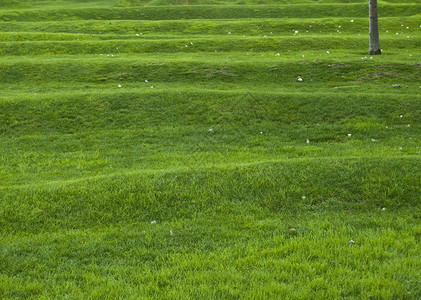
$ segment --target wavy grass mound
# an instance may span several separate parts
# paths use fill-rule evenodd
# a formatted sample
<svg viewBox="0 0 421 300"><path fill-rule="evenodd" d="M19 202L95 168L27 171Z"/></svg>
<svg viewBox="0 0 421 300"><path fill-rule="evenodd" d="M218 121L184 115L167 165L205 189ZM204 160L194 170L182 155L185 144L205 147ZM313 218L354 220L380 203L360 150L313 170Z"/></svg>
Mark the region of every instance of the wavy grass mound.
<svg viewBox="0 0 421 300"><path fill-rule="evenodd" d="M366 0L182 0L32 1L2 0L0 6L0 299L421 299L421 273L421 4L420 0L378 0L382 55L368 56L368 6Z"/></svg>

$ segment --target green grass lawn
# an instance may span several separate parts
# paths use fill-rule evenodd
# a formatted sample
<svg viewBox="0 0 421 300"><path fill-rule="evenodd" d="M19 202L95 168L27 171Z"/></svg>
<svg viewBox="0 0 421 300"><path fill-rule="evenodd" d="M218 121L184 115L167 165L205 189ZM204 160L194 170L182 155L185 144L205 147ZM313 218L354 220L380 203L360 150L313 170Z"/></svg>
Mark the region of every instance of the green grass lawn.
<svg viewBox="0 0 421 300"><path fill-rule="evenodd" d="M368 56L368 1L334 0L183 0L33 1L3 0L0 5L0 299L421 299L421 0L379 0L381 56Z"/></svg>

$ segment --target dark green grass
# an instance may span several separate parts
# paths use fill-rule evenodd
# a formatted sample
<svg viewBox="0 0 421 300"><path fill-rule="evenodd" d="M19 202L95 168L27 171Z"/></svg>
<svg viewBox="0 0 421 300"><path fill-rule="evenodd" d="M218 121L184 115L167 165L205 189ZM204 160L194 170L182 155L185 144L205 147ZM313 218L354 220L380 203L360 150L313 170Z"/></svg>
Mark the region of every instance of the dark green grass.
<svg viewBox="0 0 421 300"><path fill-rule="evenodd" d="M191 88L203 85L213 88L230 84L236 84L238 89L246 90L240 85L245 82L256 84L246 88L252 90L264 86L273 85L276 90L283 89L287 86L294 89L289 92L306 90L306 88L331 90L334 85L355 84L361 87L371 89L374 85L391 87L393 83L405 84L415 89L421 78L421 68L416 59L409 56L396 58L398 53L392 53L390 57L371 59L366 56L354 56L351 61L344 59L340 52L329 55L324 51L303 51L299 53L290 53L290 59L280 59L273 53L256 54L252 53L226 53L194 54L185 58L180 58L176 55L144 55L139 59L126 58L124 54L105 54L88 57L88 59L76 59L72 57L64 57L52 59L38 58L5 60L0 69L0 80L6 92L19 84L25 91L53 84L62 85L74 84L73 89L81 89L81 85L96 85L109 89L117 89L119 82L126 88L140 88L149 87L153 84L166 88L182 87L189 79L197 84ZM388 89L389 93L405 93L406 90ZM306 81L302 85L297 82L299 75ZM54 91L52 86L44 91ZM119 93L124 93L125 89L120 89Z"/></svg>
<svg viewBox="0 0 421 300"><path fill-rule="evenodd" d="M4 163L4 184L36 179L39 173L51 178L80 176L85 172L92 174L122 167L160 168L171 165L178 166L187 163L197 166L207 161L212 162L214 155L222 154L237 162L249 156L248 161L294 157L309 157L371 155L401 155L419 155L419 96L408 100L406 94L372 97L372 95L325 92L319 101L304 92L278 95L252 91L233 92L215 91L197 92L171 89L166 91L148 91L106 92L96 95L81 93L75 95L42 97L42 101L32 99L35 95L29 94L18 101L14 98L1 102L1 117L5 124L0 129L2 140L2 159ZM306 144L307 139L311 139L311 145Z"/></svg>
<svg viewBox="0 0 421 300"><path fill-rule="evenodd" d="M274 296L284 293L292 298L301 298L313 294L325 297L364 297L374 295L381 298L416 297L420 292L417 276L420 226L418 213L413 210L419 200L419 176L408 176L419 169L419 159L354 159L300 160L227 167L140 172L85 179L75 182L52 182L47 185L10 188L4 191L2 225L15 224L8 237L2 240L2 268L10 277L2 277L3 294L7 297L103 296L108 293L114 297L134 297L139 294L148 297L245 297L250 292L256 297ZM22 282L21 273L29 277ZM351 238L356 244L347 244Z"/></svg>
<svg viewBox="0 0 421 300"><path fill-rule="evenodd" d="M5 42L0 45L0 54L5 55L37 55L44 54L48 55L65 54L92 54L96 53L100 54L119 53L155 53L155 47L159 47L163 53L203 52L211 50L216 51L227 52L234 51L237 45L239 51L259 52L270 51L275 53L281 51L294 51L291 49L301 49L301 51L316 50L339 50L343 44L349 45L351 49L361 49L365 44L362 37L334 37L335 43L332 43L332 37L326 36L302 38L300 37L278 38L256 38L252 37L246 38L197 38L194 40L184 38L140 40L110 40L101 42L93 41L58 41L52 42L48 41L42 42L35 41L21 42ZM417 38L396 40L384 38L384 46L390 48L394 45L398 46L403 45L407 45L415 47L421 43L421 39ZM327 47L330 42L331 47Z"/></svg>
<svg viewBox="0 0 421 300"><path fill-rule="evenodd" d="M320 18L333 17L346 17L357 18L365 17L367 13L367 6L365 3L345 4L332 4L315 4L311 5L307 4L285 5L252 5L246 6L240 5L204 6L206 5L159 6L145 6L140 8L136 7L130 9L117 7L109 8L71 7L65 6L61 8L50 7L44 10L40 9L23 9L11 11L8 10L0 11L0 20L7 21L56 21L64 19L73 20L166 20L189 19L236 19L259 18L314 18L315 15ZM415 16L421 12L420 6L415 3L404 3L394 4L385 3L378 5L383 17L390 17L398 15L403 16Z"/></svg>
<svg viewBox="0 0 421 300"><path fill-rule="evenodd" d="M134 38L135 33L143 33L145 38L156 35L168 35L168 37L189 34L192 39L196 35L208 35L221 34L226 35L229 31L233 35L272 35L293 35L296 29L302 35L338 34L338 29L342 34L353 33L367 34L368 19L364 17L346 17L318 18L314 16L304 20L296 17L285 19L273 18L238 20L210 20L206 19L190 20L161 20L153 21L131 20L88 20L70 21L66 20L43 22L1 22L2 40L9 36L13 37L13 41L25 40L32 36L47 39L65 39L74 35L48 35L48 33L65 33L78 34L75 38L109 39L114 35L120 39L129 37ZM403 17L393 17L381 18L381 28L382 38L386 33L387 29L392 36L395 32L412 34L420 31L419 16Z"/></svg>
<svg viewBox="0 0 421 300"><path fill-rule="evenodd" d="M221 216L229 218L231 214L259 216L290 213L297 214L313 211L342 211L350 209L362 212L386 207L391 210L410 209L418 204L420 175L415 173L420 168L419 161L415 156L401 157L371 157L361 158L356 156L340 158L312 158L282 159L265 162L231 163L222 162L198 166L184 164L184 167L153 170L140 169L113 174L112 169L105 174L83 177L76 180L45 180L43 184L38 183L2 188L2 199L1 226L6 229L9 223L15 225L7 229L9 233L37 234L64 229L81 229L102 226L116 226L134 222L146 222L150 219L172 221Z"/></svg>
<svg viewBox="0 0 421 300"><path fill-rule="evenodd" d="M419 299L421 295L420 201L421 189L420 136L421 110L420 1L379 1L382 56L368 56L368 9L366 1L305 0L293 1L254 0L232 1L208 0L25 1L9 0L0 4L0 299L304 299Z"/></svg>
<svg viewBox="0 0 421 300"><path fill-rule="evenodd" d="M176 223L158 220L157 224L138 222L126 226L110 227L106 232L102 229L81 230L73 229L29 238L18 236L4 242L1 268L13 276L1 278L5 297L29 298L48 297L137 298L140 294L145 298L196 298L248 298L252 295L258 298L277 298L280 294L293 299L306 298L310 295L331 298L365 298L371 295L377 298L405 298L416 299L419 294L419 280L413 275L420 266L417 256L419 252L419 219L410 211L405 211L405 218L393 212L376 210L370 213L312 213L297 215L274 215L254 218L243 214L224 218L208 218ZM29 269L30 280L22 280L21 274L28 274ZM396 256L406 256L404 260L395 261ZM355 241L354 245L346 244L351 238ZM331 289L332 284L338 288Z"/></svg>

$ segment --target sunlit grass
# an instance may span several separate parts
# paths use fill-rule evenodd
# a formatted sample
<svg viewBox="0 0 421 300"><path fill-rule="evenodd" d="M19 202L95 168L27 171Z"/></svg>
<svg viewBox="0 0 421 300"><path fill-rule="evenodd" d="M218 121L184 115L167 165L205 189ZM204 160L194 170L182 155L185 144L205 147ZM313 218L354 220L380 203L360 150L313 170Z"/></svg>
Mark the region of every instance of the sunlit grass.
<svg viewBox="0 0 421 300"><path fill-rule="evenodd" d="M139 299L335 299L339 298L414 299L421 298L420 195L421 169L420 154L421 88L420 83L421 1L379 1L381 56L368 56L368 9L366 1L241 1L195 0L25 1L9 0L0 4L0 299L110 298Z"/></svg>

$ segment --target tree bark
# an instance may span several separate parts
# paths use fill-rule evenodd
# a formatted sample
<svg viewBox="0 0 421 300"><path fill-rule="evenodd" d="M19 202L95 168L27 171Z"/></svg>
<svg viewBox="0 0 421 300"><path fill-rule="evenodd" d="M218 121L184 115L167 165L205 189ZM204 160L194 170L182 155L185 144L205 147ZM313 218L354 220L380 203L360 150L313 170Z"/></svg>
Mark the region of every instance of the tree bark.
<svg viewBox="0 0 421 300"><path fill-rule="evenodd" d="M377 0L369 0L369 54L372 55L380 55L381 53L380 43L379 38L378 15L377 8Z"/></svg>

